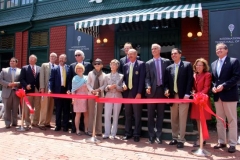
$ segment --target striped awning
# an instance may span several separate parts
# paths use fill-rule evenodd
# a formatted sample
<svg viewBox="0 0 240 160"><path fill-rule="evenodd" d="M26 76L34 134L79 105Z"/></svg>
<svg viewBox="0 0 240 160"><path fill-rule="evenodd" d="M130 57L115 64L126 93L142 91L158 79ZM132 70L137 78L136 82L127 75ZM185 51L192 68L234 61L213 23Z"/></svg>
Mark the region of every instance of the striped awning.
<svg viewBox="0 0 240 160"><path fill-rule="evenodd" d="M130 11L126 11L111 13L99 15L80 21L75 22L75 28L76 30L80 30L84 28L94 27L102 25L108 25L122 23L127 23L151 20L157 20L175 18L179 18L192 17L196 16L200 18L202 18L202 8L201 3L197 3L199 4L193 4L179 5L156 8L154 8L142 9Z"/></svg>

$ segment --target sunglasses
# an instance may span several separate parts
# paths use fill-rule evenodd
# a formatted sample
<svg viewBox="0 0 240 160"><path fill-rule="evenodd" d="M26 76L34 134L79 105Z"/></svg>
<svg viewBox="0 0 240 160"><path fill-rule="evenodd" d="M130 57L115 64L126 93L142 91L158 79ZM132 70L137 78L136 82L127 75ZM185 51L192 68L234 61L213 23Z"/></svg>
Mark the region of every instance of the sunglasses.
<svg viewBox="0 0 240 160"><path fill-rule="evenodd" d="M101 65L101 63L94 63L94 65Z"/></svg>
<svg viewBox="0 0 240 160"><path fill-rule="evenodd" d="M75 57L77 57L81 56L81 54L76 54Z"/></svg>

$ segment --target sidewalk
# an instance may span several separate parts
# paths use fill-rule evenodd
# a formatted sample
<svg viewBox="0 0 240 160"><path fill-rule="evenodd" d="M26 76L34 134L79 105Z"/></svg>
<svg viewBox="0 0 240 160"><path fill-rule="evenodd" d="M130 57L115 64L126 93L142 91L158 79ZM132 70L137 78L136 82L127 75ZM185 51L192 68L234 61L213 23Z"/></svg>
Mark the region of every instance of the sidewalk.
<svg viewBox="0 0 240 160"><path fill-rule="evenodd" d="M228 153L226 148L222 150L214 150L212 147L217 143L217 133L213 131L210 132L211 139L207 141L207 145L203 148L212 153L212 156L208 158L204 157L197 157L191 154L191 150L196 149L192 147L193 142L186 142L184 149L177 149L176 146L168 146L169 141L163 141L163 144L148 144L146 138L141 138L140 142L136 143L132 139L125 141L119 139L113 140L108 139L104 140L100 137L97 138L103 143L96 144L86 143L84 140L91 137L85 135L79 136L61 131L57 132L52 129L50 129L43 131L38 128L32 128L31 130L24 132L17 132L13 126L9 129L5 129L5 125L3 120L0 120L0 159L3 160L52 160L56 159L67 160L69 159L74 160L83 160L87 159L96 160L100 159L101 160L130 160L128 159L137 160L157 160L161 159L165 160L198 159L240 159L240 145L236 146L238 151L232 154Z"/></svg>

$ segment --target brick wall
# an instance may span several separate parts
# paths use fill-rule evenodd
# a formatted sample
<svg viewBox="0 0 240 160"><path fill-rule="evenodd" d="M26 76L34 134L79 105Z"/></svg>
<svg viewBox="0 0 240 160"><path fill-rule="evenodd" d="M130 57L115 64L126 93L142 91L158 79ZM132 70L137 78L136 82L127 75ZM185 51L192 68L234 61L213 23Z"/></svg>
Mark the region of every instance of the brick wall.
<svg viewBox="0 0 240 160"><path fill-rule="evenodd" d="M28 61L28 56L27 58L28 54L28 31L24 31L26 32L16 32L15 35L15 57L19 60L18 65L19 69L20 68L25 65L26 65Z"/></svg>
<svg viewBox="0 0 240 160"><path fill-rule="evenodd" d="M104 66L109 64L112 59L114 59L114 55L115 37L115 30L114 25L108 25L104 26L100 26L100 34L101 44L97 44L96 41L98 39L94 38L94 47L93 60L97 58L98 58L102 59ZM103 45L103 39L106 38L108 39L108 41L107 43Z"/></svg>
<svg viewBox="0 0 240 160"><path fill-rule="evenodd" d="M188 38L187 35L188 32L192 32L193 33L193 37L197 37L197 32L201 31L199 23L199 18L193 17L195 18L183 18L182 20L181 29L182 27L181 34L181 48L183 53L182 55L186 57L186 60L191 62L194 63L196 59L201 58L201 57L204 58L209 61L209 35L208 31L209 25L208 10L203 10L203 28L202 37L198 37L197 40L193 40L193 38Z"/></svg>
<svg viewBox="0 0 240 160"><path fill-rule="evenodd" d="M50 43L49 51L49 55L51 52L55 52L58 56L62 54L67 54L65 53L66 51L66 26L56 26L58 27L54 27L50 28L50 32L49 36L50 40L49 45Z"/></svg>

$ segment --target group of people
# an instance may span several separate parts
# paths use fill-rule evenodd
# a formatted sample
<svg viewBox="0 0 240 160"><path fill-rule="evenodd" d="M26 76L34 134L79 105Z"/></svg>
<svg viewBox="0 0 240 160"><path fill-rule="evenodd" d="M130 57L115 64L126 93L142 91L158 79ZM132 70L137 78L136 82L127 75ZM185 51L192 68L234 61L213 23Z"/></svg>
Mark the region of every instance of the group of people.
<svg viewBox="0 0 240 160"><path fill-rule="evenodd" d="M209 72L209 66L207 60L200 58L196 60L193 67L190 62L181 60L182 51L177 48L173 48L171 52L171 57L173 62L160 56L161 46L157 44L152 44L151 48L153 58L146 62L141 61L131 43L126 43L124 46L125 56L119 61L115 59L111 60L110 65L111 71L108 75L102 71L103 65L102 60L98 58L91 63L84 61L84 53L80 50L75 51L76 62L69 66L65 64L67 59L65 54L59 55L59 65L55 65L57 58L57 53L50 53L50 62L43 63L41 67L36 65L37 59L36 55L30 55L29 60L29 65L23 66L22 69L17 68L18 59L11 58L10 63L10 67L2 69L0 76L0 83L3 87L2 97L6 109L4 117L6 128L17 125L17 116L19 99L14 92L21 87L28 93L50 93L80 95L92 95L109 98L129 98L140 99L144 97L148 99L155 98L160 98L189 99L192 94L201 92L208 95L210 90L213 91L216 110L216 114L224 120L227 118L229 131L228 140L229 147L228 152L232 153L236 151L237 137L237 111L238 91L237 84L240 78L240 68L238 59L228 56L228 49L226 44L220 43L216 45L216 52L218 59L211 64L212 73ZM26 126L38 127L44 131L48 126L49 128L54 105L56 112L56 122L55 131L59 131L62 129L67 133L70 114L70 102L73 106L72 116L72 127L71 132L79 135L83 134L80 130L84 131L84 134L92 135L93 131L94 116L96 113L96 135L101 136L105 139L109 138L114 139L117 133L118 125L118 119L122 104L118 103L97 103L97 114L94 107L96 103L94 99L63 98L39 97L27 96L35 111L33 119L29 118L29 111L25 105L24 121ZM174 145L178 148L184 148L187 118L189 109L189 103L172 103L170 108L171 114L172 139L168 145ZM125 140L133 138L135 142L140 142L141 130L142 104L136 104L124 104L125 114L125 134L122 139ZM162 143L162 130L165 104L161 103L153 104L147 103L149 143ZM214 149L226 147L226 130L219 119L217 120L218 142ZM192 104L190 118L196 119L199 129L200 123L199 105L196 104ZM104 135L102 132L102 116L104 108ZM209 113L204 112L204 115L207 120L212 118ZM199 141L195 141L194 147L199 146ZM211 107L210 100L206 104ZM134 123L134 129L132 129Z"/></svg>

